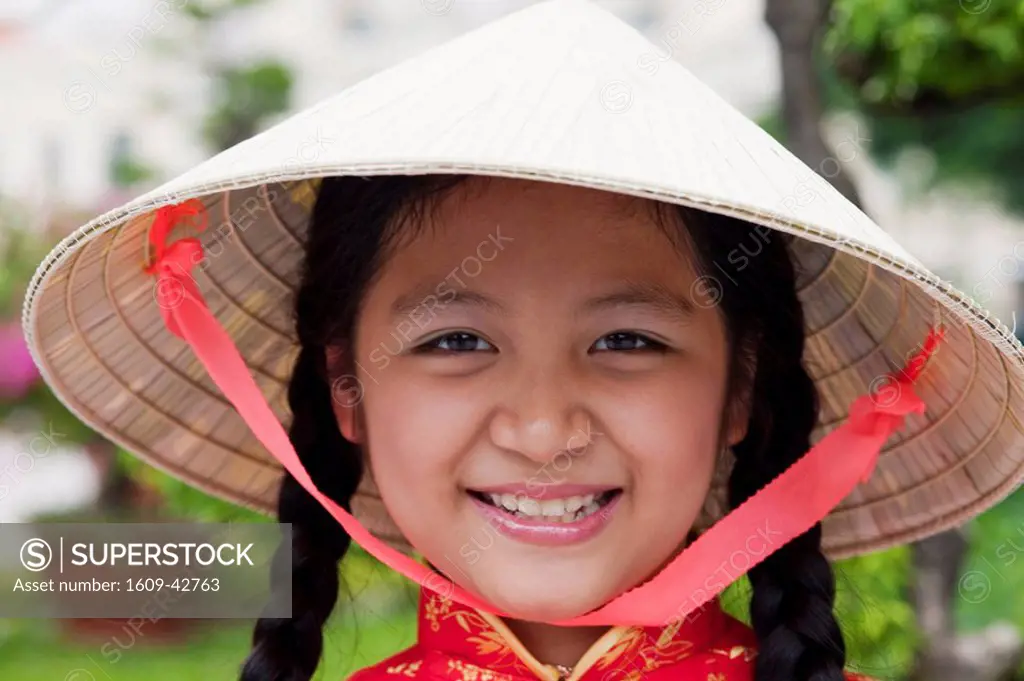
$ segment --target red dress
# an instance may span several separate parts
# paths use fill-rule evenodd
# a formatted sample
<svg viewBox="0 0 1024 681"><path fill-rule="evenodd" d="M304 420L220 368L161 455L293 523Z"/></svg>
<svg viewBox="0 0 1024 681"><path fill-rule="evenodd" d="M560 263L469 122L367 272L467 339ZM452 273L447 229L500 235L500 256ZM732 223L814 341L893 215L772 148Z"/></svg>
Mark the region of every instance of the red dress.
<svg viewBox="0 0 1024 681"><path fill-rule="evenodd" d="M716 600L684 622L663 627L612 627L583 655L570 676L564 676L553 666L541 663L529 652L500 619L492 615L454 602L429 590L421 590L418 612L418 641L413 646L350 677L350 681L396 681L404 678L434 681L560 681L728 681L751 681L753 673L753 660L756 654L754 634L749 627L725 613ZM847 681L872 681L866 677L846 673Z"/></svg>

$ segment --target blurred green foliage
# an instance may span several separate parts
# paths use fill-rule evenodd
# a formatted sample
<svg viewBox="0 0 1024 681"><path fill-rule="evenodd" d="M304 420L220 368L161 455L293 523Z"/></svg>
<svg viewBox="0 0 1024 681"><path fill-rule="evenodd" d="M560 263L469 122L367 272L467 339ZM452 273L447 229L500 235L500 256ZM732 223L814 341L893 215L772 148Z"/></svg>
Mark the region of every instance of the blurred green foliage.
<svg viewBox="0 0 1024 681"><path fill-rule="evenodd" d="M179 681L198 679L221 681L238 678L240 667L251 649L252 623L233 620L209 621L183 641L161 642L151 635L151 624L143 622L137 634L128 629L91 641L65 641L54 634L52 623L32 620L0 620L0 678L15 681L84 681L88 679L104 679L114 681ZM313 681L340 681L355 671L375 663L413 643L415 639L415 617L412 611L385 616L372 613L340 612L325 628L323 659Z"/></svg>
<svg viewBox="0 0 1024 681"><path fill-rule="evenodd" d="M16 207L9 204L0 204L0 272L0 320L12 320L20 317L22 303L29 281L48 250L47 245L38 237L22 226L28 223L27 216L20 215Z"/></svg>
<svg viewBox="0 0 1024 681"><path fill-rule="evenodd" d="M191 0L182 7L186 13L198 20L208 20L215 19L232 10L246 7L258 4L261 0Z"/></svg>
<svg viewBox="0 0 1024 681"><path fill-rule="evenodd" d="M869 116L866 121L871 142L871 154L883 167L892 167L905 150L917 148L928 151L935 160L927 177L916 178L915 185L924 190L938 186L956 186L961 189L973 189L980 199L990 199L1005 210L1024 216L1024 106L995 103L954 110L923 118L913 118L897 116Z"/></svg>
<svg viewBox="0 0 1024 681"><path fill-rule="evenodd" d="M288 109L293 81L291 72L288 67L276 61L267 60L256 64L220 70L215 76L217 100L204 125L204 137L209 145L218 150L226 149L251 137L259 132L265 120Z"/></svg>
<svg viewBox="0 0 1024 681"><path fill-rule="evenodd" d="M113 181L117 186L130 187L148 181L154 177L154 171L148 166L134 159L119 159L112 164L111 171Z"/></svg>
<svg viewBox="0 0 1024 681"><path fill-rule="evenodd" d="M888 0L834 0L832 21L824 35L821 66L829 108L857 110L864 118L871 141L870 153L882 165L889 168L906 151L914 149L927 151L935 161L927 176L914 178L911 192L956 185L974 189L982 199L992 199L1007 210L1024 215L1024 0L909 0L901 3Z"/></svg>
<svg viewBox="0 0 1024 681"><path fill-rule="evenodd" d="M908 0L897 2L890 0L834 0L830 26L824 42L825 56L834 64L841 78L854 86L865 103L871 106L916 111L968 101L984 101L1009 96L1019 99L1024 92L1024 0Z"/></svg>
<svg viewBox="0 0 1024 681"><path fill-rule="evenodd" d="M912 579L909 547L905 546L839 561L834 564L837 584L836 611L848 648L848 668L878 679L902 678L910 668L918 642L915 614L907 599L907 589Z"/></svg>
<svg viewBox="0 0 1024 681"><path fill-rule="evenodd" d="M965 631L976 631L997 620L1001 620L1015 624L1020 632L1024 632L1024 487L1019 489L998 505L972 522L970 526L970 551L962 572L958 588L956 615L958 625Z"/></svg>

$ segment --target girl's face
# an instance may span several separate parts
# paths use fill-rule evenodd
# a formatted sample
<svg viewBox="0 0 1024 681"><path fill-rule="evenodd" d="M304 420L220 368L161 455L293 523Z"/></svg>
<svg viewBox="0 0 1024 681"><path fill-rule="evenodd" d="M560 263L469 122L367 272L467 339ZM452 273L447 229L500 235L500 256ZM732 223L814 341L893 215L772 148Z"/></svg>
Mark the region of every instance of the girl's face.
<svg viewBox="0 0 1024 681"><path fill-rule="evenodd" d="M434 225L396 250L367 294L358 320L354 352L364 395L355 409L340 402L334 406L345 438L363 445L384 502L398 527L431 564L515 618L531 620L565 619L592 610L653 575L682 545L705 499L718 453L744 435L745 417L724 423L728 351L723 320L707 296L708 284L659 228L641 201L615 194L546 183L476 178L463 185L440 205Z"/></svg>

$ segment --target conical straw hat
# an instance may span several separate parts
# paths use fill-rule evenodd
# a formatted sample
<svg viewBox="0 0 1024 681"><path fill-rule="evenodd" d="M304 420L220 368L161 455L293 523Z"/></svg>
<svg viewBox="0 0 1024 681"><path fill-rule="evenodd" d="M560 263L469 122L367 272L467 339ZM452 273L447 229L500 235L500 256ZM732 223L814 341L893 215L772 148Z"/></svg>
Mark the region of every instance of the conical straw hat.
<svg viewBox="0 0 1024 681"><path fill-rule="evenodd" d="M806 364L823 396L816 441L842 422L853 399L875 388L915 350L937 319L946 326L946 339L917 384L927 413L909 416L904 430L886 444L873 475L824 520L824 548L831 557L846 556L924 537L964 521L1005 497L1024 478L1022 348L1010 332L965 295L944 283L810 169L673 61L648 69L641 58L656 48L631 27L584 0L555 0L531 6L386 70L203 163L183 175L82 227L53 250L34 277L23 314L31 349L47 381L69 408L99 431L156 466L220 497L272 512L282 470L220 393L185 343L166 329L154 297L154 280L144 272L146 236L156 209L197 196L206 205L211 224L202 237L207 256L194 275L210 308L231 335L274 411L287 425L286 385L297 350L291 319L306 227L318 176L470 173L567 183L647 197L738 217L800 237L793 242L807 324ZM353 503L354 513L371 531L399 548L408 548L367 477ZM706 508L712 521L726 511L723 486L731 461L723 460ZM714 274L725 287L729 274Z"/></svg>

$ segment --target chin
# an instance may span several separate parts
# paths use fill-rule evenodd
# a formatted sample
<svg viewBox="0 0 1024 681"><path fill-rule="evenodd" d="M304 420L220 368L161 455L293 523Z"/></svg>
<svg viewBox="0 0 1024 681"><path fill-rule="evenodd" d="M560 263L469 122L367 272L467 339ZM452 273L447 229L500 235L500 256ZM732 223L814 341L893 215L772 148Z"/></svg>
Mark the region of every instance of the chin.
<svg viewBox="0 0 1024 681"><path fill-rule="evenodd" d="M577 579L564 583L551 580L550 572L517 576L503 575L499 577L500 582L485 590L485 598L513 618L528 621L552 621L567 620L598 608L616 595L601 596L607 589L607 585L582 583Z"/></svg>

